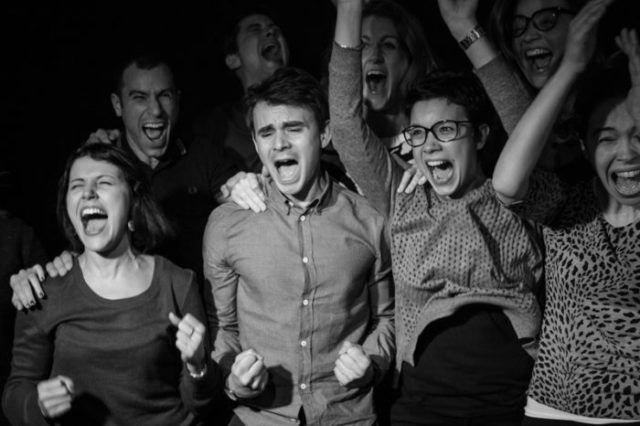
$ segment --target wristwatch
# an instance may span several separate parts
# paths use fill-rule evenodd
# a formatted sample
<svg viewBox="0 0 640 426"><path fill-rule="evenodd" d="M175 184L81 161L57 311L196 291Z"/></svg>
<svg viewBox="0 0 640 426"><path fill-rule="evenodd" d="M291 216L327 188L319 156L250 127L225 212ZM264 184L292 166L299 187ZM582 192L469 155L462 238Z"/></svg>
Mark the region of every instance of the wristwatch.
<svg viewBox="0 0 640 426"><path fill-rule="evenodd" d="M483 28L479 25L475 26L463 39L459 41L459 45L461 46L463 50L467 50L473 43L482 37L486 34Z"/></svg>

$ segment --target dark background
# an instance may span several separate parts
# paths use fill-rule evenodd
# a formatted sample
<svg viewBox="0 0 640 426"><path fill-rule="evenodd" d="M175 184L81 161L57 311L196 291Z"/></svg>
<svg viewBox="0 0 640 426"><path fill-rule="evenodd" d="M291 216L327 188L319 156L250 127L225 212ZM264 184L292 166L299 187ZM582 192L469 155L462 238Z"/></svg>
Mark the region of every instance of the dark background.
<svg viewBox="0 0 640 426"><path fill-rule="evenodd" d="M185 126L199 111L239 96L241 90L233 75L226 71L219 37L245 0L224 0L199 4L146 2L101 2L95 5L50 4L41 6L27 2L2 6L2 60L3 88L7 109L0 147L0 169L11 170L14 190L11 204L15 213L32 225L50 253L55 255L64 245L55 223L55 201L56 187L66 156L96 129L117 127L118 122L113 115L109 99L112 68L131 48L148 46L164 51L173 63L182 93L180 120ZM320 77L323 65L323 52L330 46L335 10L329 0L270 0L256 3L272 10L290 45L292 63ZM423 22L427 36L438 58L451 67L468 67L468 63L441 20L435 0L399 1ZM609 38L622 25L640 23L639 2L635 0L617 0L609 14L602 35ZM482 0L481 15L487 15L492 0Z"/></svg>

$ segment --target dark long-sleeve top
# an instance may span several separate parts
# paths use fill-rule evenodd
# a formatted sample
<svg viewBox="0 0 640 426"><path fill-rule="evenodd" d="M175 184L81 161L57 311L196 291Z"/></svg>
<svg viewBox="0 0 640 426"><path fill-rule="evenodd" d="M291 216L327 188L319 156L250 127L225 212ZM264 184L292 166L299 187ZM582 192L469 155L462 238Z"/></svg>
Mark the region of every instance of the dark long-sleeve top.
<svg viewBox="0 0 640 426"><path fill-rule="evenodd" d="M360 51L343 48L334 43L329 70L329 95L333 143L348 172L373 206L390 219L393 272L396 288L396 323L398 368L403 360L413 365L415 348L421 331L436 320L453 314L460 307L472 304L488 304L501 307L511 323L524 348L534 354L542 314L533 292L542 272L542 256L540 248L524 222L499 202L489 180L457 200L440 199L428 185L418 188L411 194L397 194L396 189L403 172L362 118L362 86Z"/></svg>
<svg viewBox="0 0 640 426"><path fill-rule="evenodd" d="M181 360L179 352L175 346L175 329L168 320L169 311L181 316L190 313L205 324L206 316L193 272L181 269L162 257L156 257L151 286L138 296L117 300L104 299L93 292L85 281L77 260L69 273L63 277L51 278L46 282L47 296L40 309L19 314L17 320L11 373L3 394L3 409L14 425L49 425L40 411L37 400L37 383L59 375L69 377L75 384L71 411L59 419L62 424L192 425L200 423L195 411L207 407L219 382L219 370L214 363L208 362L208 371L199 381L191 377Z"/></svg>
<svg viewBox="0 0 640 426"><path fill-rule="evenodd" d="M245 424L288 424L297 418L301 406L309 424L333 424L337 421L371 425L375 420L371 389L347 389L339 384L333 372L339 349L346 340L360 345L371 358L379 378L388 368L394 354L393 298L390 277L390 258L383 230L384 220L364 198L332 182L307 209L299 208L284 197L271 180L266 187L268 209L262 213L247 211L231 203L222 205L211 214L205 235L204 250L205 276L211 285L215 306L213 332L215 336L213 357L227 373L238 352L252 348L263 356L270 375L270 384L263 394L240 405L235 412Z"/></svg>

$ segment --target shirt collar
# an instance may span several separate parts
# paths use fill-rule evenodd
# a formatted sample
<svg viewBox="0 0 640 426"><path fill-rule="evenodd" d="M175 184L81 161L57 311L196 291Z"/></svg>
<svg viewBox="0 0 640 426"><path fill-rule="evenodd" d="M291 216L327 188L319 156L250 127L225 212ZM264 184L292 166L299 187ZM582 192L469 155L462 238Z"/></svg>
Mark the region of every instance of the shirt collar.
<svg viewBox="0 0 640 426"><path fill-rule="evenodd" d="M305 209L299 207L279 191L273 178L268 178L265 188L266 196L269 201L269 204L288 216L293 211L299 211L300 213L313 212L320 214L323 209L333 204L334 200L333 189L333 183L328 173L323 172L323 181L326 182L319 196L314 199Z"/></svg>

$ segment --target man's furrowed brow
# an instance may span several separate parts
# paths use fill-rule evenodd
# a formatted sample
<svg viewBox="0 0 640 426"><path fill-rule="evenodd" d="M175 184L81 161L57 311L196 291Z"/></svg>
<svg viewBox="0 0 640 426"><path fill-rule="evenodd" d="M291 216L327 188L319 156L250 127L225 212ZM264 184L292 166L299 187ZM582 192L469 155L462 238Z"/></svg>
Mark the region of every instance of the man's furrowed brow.
<svg viewBox="0 0 640 426"><path fill-rule="evenodd" d="M304 127L307 125L306 122L297 120L293 121L288 121L284 122L282 126L284 129L296 127Z"/></svg>
<svg viewBox="0 0 640 426"><path fill-rule="evenodd" d="M275 128L272 124L268 124L268 125L261 127L256 130L256 133L263 133L273 131Z"/></svg>

